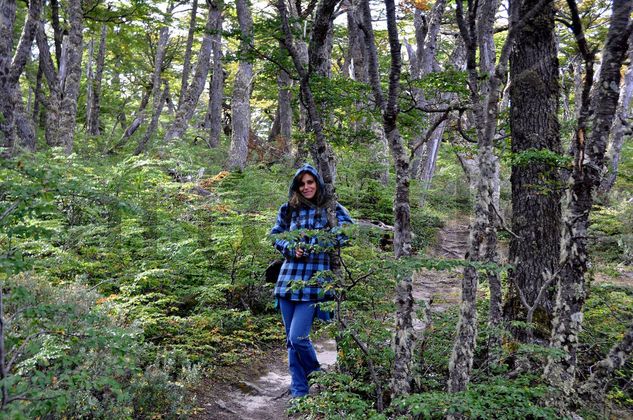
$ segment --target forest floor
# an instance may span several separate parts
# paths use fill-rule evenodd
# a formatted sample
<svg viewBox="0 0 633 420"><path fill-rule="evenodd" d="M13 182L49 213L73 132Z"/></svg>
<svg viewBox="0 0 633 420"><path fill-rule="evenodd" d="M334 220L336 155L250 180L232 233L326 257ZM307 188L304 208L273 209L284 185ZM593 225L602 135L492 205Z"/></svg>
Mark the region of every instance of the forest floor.
<svg viewBox="0 0 633 420"><path fill-rule="evenodd" d="M287 391L290 383L290 376L288 372L286 349L279 347L271 350L242 368L236 369L228 369L214 376L214 379L205 379L198 389L197 398L199 410L193 418L200 419L237 420L274 420L288 418L286 411L290 397ZM414 277L413 295L417 301L432 299L431 311L442 311L453 305L458 304L460 299L461 275L458 269L450 272L427 270L419 270ZM467 250L468 228L467 218L450 221L439 231L435 244L428 252L431 257L454 259L463 258ZM321 365L326 368L336 363L336 343L330 338L318 334L313 340Z"/></svg>

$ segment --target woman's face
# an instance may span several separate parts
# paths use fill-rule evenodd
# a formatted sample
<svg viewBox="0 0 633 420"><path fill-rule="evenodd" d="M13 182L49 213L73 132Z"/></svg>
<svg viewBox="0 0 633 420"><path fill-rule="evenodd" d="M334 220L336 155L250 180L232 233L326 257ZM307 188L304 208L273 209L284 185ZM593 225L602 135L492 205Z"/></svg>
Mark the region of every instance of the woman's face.
<svg viewBox="0 0 633 420"><path fill-rule="evenodd" d="M316 193L318 189L318 185L314 177L310 173L306 173L301 176L299 183L299 191L302 196L308 200L314 199Z"/></svg>

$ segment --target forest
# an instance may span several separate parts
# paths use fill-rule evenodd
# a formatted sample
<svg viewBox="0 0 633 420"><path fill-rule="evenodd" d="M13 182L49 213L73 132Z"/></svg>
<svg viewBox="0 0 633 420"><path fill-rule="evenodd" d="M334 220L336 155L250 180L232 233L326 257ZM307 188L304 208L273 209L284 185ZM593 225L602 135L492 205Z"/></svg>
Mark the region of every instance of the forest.
<svg viewBox="0 0 633 420"><path fill-rule="evenodd" d="M633 418L633 118L633 0L0 0L0 418L193 419L388 419L531 418L612 419ZM272 245L280 236L270 235L296 169L309 162L322 176L328 226L336 226L337 202L348 210L355 223L342 228L345 246L323 246L333 265L324 273L331 298L320 306L334 314L330 322L315 322L311 335L324 368L310 375L310 395L290 400L285 330L265 271L280 255ZM281 237L293 243L306 232Z"/></svg>

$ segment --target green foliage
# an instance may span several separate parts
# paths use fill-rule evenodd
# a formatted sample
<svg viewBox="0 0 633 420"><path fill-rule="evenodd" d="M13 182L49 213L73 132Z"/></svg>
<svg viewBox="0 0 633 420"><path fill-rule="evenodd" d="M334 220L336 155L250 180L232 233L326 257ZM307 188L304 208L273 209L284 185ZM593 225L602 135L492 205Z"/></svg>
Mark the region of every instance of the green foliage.
<svg viewBox="0 0 633 420"><path fill-rule="evenodd" d="M580 337L582 351L579 352L579 364L586 370L605 356L613 345L621 339L633 318L633 288L627 288L612 286L608 284L597 284L590 289L584 310L584 317L583 330ZM630 387L630 379L633 374L633 363L630 359L622 368L616 371L610 388L607 393L609 400L619 405L623 408L629 408L633 406L633 391Z"/></svg>
<svg viewBox="0 0 633 420"><path fill-rule="evenodd" d="M44 279L28 274L22 274L8 279L3 285L5 296L5 321L10 322L10 329L5 330L5 349L16 358L9 371L9 376L3 381L10 398L19 396L25 398L8 404L2 414L12 418L33 418L41 416L112 418L145 417L147 413L160 414L170 418L180 417L191 408L189 394L199 375L199 369L183 359L176 363L169 354L161 352L162 362L149 363L148 359L155 350L151 345L144 344L139 330L119 321L109 315L114 308L110 302L98 303L98 294L80 285L52 287Z"/></svg>
<svg viewBox="0 0 633 420"><path fill-rule="evenodd" d="M622 262L625 264L629 264L633 262L633 204L625 200L622 200L608 207L595 207L591 214L590 223L590 231L593 239L590 243L590 249L599 260L605 262Z"/></svg>
<svg viewBox="0 0 633 420"><path fill-rule="evenodd" d="M472 384L467 391L458 393L436 392L431 392L416 394L394 402L395 407L400 410L404 410L415 418L428 419L441 419L449 415L462 415L468 418L479 419L495 418L514 419L523 419L528 418L541 419L558 418L556 410L539 405L539 399L546 395L547 389L544 385L540 384L538 377L530 376L524 376L515 380L495 378L488 382Z"/></svg>
<svg viewBox="0 0 633 420"><path fill-rule="evenodd" d="M468 75L466 71L457 70L452 67L446 70L435 72L431 72L425 75L420 79L413 82L413 86L423 89L426 95L437 95L441 93L455 93L462 99L468 98L470 92L467 86Z"/></svg>
<svg viewBox="0 0 633 420"><path fill-rule="evenodd" d="M569 168L572 162L572 157L568 155L560 154L548 149L529 149L518 153L513 153L510 157L510 164L513 166L524 166L536 164L548 165L553 168Z"/></svg>
<svg viewBox="0 0 633 420"><path fill-rule="evenodd" d="M105 323L111 315L124 325L135 324L134 335L123 335L127 341L114 348L129 349L131 368L115 358L103 373L106 377L118 364L132 373L116 378L125 398L101 407L90 395L98 395L86 383L81 390L70 387L53 388L51 379L37 384L44 392L54 392L60 407L51 409L52 403L38 405L40 412L79 413L91 407L97 418L102 410L124 410L116 417L131 417L136 411L147 417L181 415L192 400L185 388L176 384L182 362L173 365L176 371L165 373L162 352L169 348L207 367L243 363L245 353L257 354L261 342L282 340L283 329L276 315L272 315L271 289L262 282L262 272L275 254L266 236L274 219L274 206L247 213L230 198L231 191L255 191L256 173L230 179L222 186L222 176L210 178L200 183L212 193L204 197L195 193L194 184L173 182L167 173L173 169L178 173L196 175L199 168L195 162L174 165L174 161L134 158L117 162L95 162L74 156L67 158L48 153L12 161L2 161L2 212L16 202L20 204L2 220L0 240L4 278L29 266L56 286L82 284L103 292L109 309L101 314ZM79 335L76 345L102 351L103 341L92 344L90 340L107 340L102 330L91 327L91 335ZM68 351L56 335L41 344L47 359L59 360L56 351ZM250 204L245 201L239 203L255 210L256 204L266 201L262 195ZM83 400L75 402L67 393L72 391ZM13 405L16 413L25 411L21 405ZM196 372L187 367L189 377ZM173 383L163 381L167 374ZM29 373L38 365L31 365Z"/></svg>
<svg viewBox="0 0 633 420"><path fill-rule="evenodd" d="M413 210L411 216L411 226L413 235L412 245L415 250L422 250L433 243L438 229L444 226L444 224L439 217L425 209Z"/></svg>
<svg viewBox="0 0 633 420"><path fill-rule="evenodd" d="M314 373L312 379L312 383L322 390L316 395L299 399L293 403L290 409L290 413L306 413L312 418L345 419L386 419L386 416L377 412L370 401L365 396L371 393L373 387L362 381L355 379L348 375L335 373L326 375L319 373Z"/></svg>

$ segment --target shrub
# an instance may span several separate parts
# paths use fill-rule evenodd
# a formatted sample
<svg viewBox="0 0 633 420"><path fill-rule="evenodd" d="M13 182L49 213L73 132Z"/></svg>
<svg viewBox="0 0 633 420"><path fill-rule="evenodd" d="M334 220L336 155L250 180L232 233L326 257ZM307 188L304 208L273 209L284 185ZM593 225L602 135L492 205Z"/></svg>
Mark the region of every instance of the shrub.
<svg viewBox="0 0 633 420"><path fill-rule="evenodd" d="M9 375L4 382L10 399L17 398L2 408L2 414L10 418L31 418L47 416L79 418L114 418L143 417L136 402L143 401L143 411L174 418L183 415L191 406L191 398L187 391L196 381L197 369L184 362L179 365L163 363L145 366L147 357L156 351L152 346L143 343L141 332L136 328L124 325L109 316L112 303L105 301L98 305L99 294L80 285L52 287L42 278L26 272L8 279L3 285L5 296L4 320L9 325L4 336L7 354L15 356L15 362L9 367Z"/></svg>

